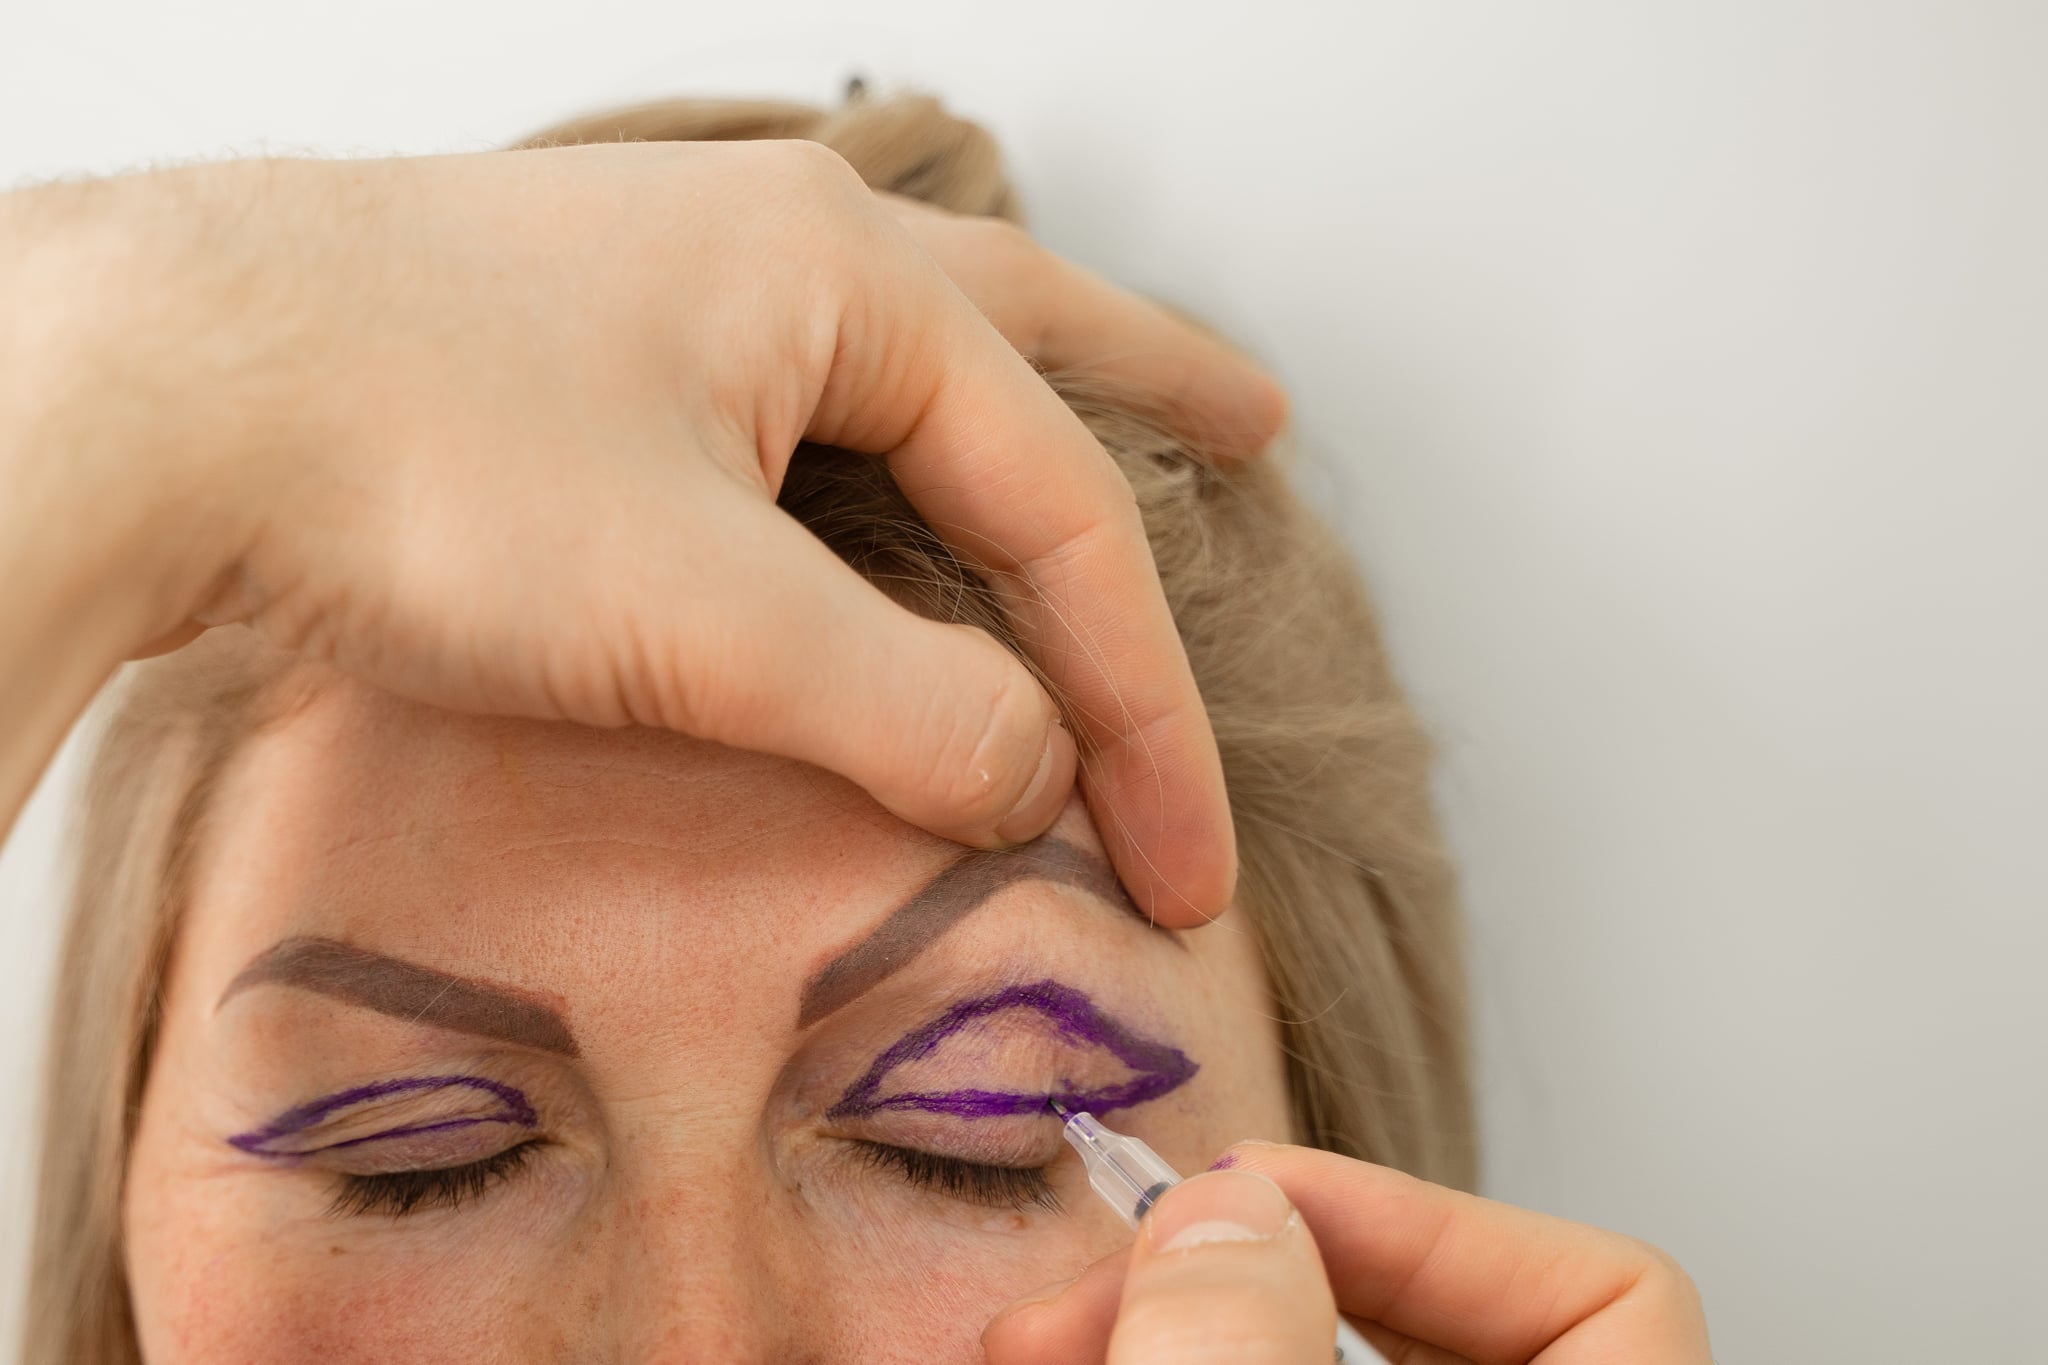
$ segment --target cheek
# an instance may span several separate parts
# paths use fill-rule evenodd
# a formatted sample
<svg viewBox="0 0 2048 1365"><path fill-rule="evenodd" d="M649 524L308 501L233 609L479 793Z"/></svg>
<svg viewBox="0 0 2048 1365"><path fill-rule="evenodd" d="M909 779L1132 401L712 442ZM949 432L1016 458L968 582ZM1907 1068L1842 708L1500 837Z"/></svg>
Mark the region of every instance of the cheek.
<svg viewBox="0 0 2048 1365"><path fill-rule="evenodd" d="M331 1365L581 1360L838 1359L968 1365L981 1360L980 1332L997 1311L1025 1293L1076 1274L1129 1237L1106 1212L1083 1203L1062 1214L979 1209L855 1196L804 1208L755 1186L745 1221L736 1207L706 1207L701 1186L680 1169L666 1173L669 1198L611 1196L584 1210L577 1234L558 1240L535 1235L529 1218L452 1223L448 1239L421 1229L366 1236L345 1225L275 1219L261 1186L151 1178L148 1161L137 1161L126 1213L136 1323L149 1365L291 1360Z"/></svg>
<svg viewBox="0 0 2048 1365"><path fill-rule="evenodd" d="M403 1260L297 1238L281 1245L216 1233L194 1219L175 1236L139 1235L130 1246L135 1318L145 1357L153 1365L205 1362L293 1360L338 1365L380 1361L457 1362L481 1359L543 1359L530 1328L500 1303L487 1278L413 1266Z"/></svg>
<svg viewBox="0 0 2048 1365"><path fill-rule="evenodd" d="M1266 968L1248 926L1240 918L1185 937L1189 971L1183 982L1188 998L1201 1001L1200 1026L1188 1036L1186 1046L1203 1067L1185 1091L1167 1102L1183 1105L1183 1116L1156 1136L1142 1133L1187 1176L1204 1168L1228 1144L1248 1137L1279 1142L1296 1142L1278 1006L1273 1001Z"/></svg>
<svg viewBox="0 0 2048 1365"><path fill-rule="evenodd" d="M982 1361L980 1334L997 1312L1024 1295L1075 1276L1129 1241L1129 1232L1107 1210L1087 1202L1084 1190L1064 1192L1065 1212L951 1209L913 1212L909 1206L825 1228L830 1247L815 1260L810 1302L821 1319L819 1336L831 1332L839 1358L878 1361L957 1362L967 1365Z"/></svg>
<svg viewBox="0 0 2048 1365"><path fill-rule="evenodd" d="M486 1359L550 1359L509 1285L529 1278L486 1263L503 1256L474 1247L438 1253L423 1244L365 1241L345 1227L307 1219L280 1221L263 1182L158 1170L145 1142L131 1167L124 1219L126 1265L137 1332L149 1365L288 1360L334 1365L403 1360L431 1365Z"/></svg>

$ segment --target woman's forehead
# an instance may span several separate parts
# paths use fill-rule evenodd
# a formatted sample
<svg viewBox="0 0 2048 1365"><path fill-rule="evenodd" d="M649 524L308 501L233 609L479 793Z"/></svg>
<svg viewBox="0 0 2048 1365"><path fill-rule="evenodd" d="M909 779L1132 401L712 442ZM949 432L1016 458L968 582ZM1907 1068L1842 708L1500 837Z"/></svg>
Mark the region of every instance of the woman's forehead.
<svg viewBox="0 0 2048 1365"><path fill-rule="evenodd" d="M566 846L581 842L639 845L727 867L817 855L822 863L929 842L928 837L897 820L851 782L805 764L649 728L600 729L572 724L452 713L388 696L351 682L325 686L287 719L252 738L222 793L217 823L229 838L259 837L311 860L372 860L392 852L459 862L541 843Z"/></svg>
<svg viewBox="0 0 2048 1365"><path fill-rule="evenodd" d="M430 963L477 962L537 985L553 979L570 989L580 971L564 964L667 956L683 942L704 961L745 960L768 945L792 1001L807 974L910 903L926 882L968 852L897 820L852 783L807 765L648 729L612 730L451 714L352 688L331 688L251 743L222 792L187 914L204 991L220 991L248 961L282 941L309 936L373 948ZM1034 858L1049 865L1039 873L1115 905L1122 897L1078 799ZM956 935L940 906L932 937ZM1106 930L1123 915L1088 912Z"/></svg>

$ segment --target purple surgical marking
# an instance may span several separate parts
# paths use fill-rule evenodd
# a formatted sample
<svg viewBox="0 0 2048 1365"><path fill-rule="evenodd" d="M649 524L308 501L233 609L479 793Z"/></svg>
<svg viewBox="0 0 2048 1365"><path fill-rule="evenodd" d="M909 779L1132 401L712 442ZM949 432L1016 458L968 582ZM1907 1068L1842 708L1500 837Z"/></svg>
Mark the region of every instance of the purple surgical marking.
<svg viewBox="0 0 2048 1365"><path fill-rule="evenodd" d="M1218 1171L1232 1169L1237 1165L1238 1157L1234 1152L1226 1151L1208 1167L1208 1171Z"/></svg>
<svg viewBox="0 0 2048 1365"><path fill-rule="evenodd" d="M884 1110L907 1110L980 1118L1043 1113L1051 1100L1072 1109L1102 1113L1147 1102L1176 1089L1194 1075L1198 1066L1176 1048L1140 1036L1102 1011L1080 991L1051 980L1006 988L987 996L957 1004L933 1020L908 1033L879 1056L866 1072L827 1113L828 1118L860 1117ZM1136 1073L1130 1080L1093 1090L1069 1088L1023 1093L967 1089L935 1093L906 1093L877 1098L884 1078L898 1066L931 1055L945 1039L970 1024L1010 1009L1033 1009L1053 1022L1068 1039L1105 1049Z"/></svg>
<svg viewBox="0 0 2048 1365"><path fill-rule="evenodd" d="M395 1138L489 1123L511 1123L527 1127L537 1127L537 1114L524 1094L516 1088L476 1076L435 1076L386 1081L342 1091L293 1108L263 1127L226 1139L232 1146L255 1155L278 1157L300 1156ZM504 1107L497 1113L406 1126L361 1137L347 1139L304 1151L271 1151L270 1144L303 1131L352 1106L389 1095L440 1090L463 1086L495 1096Z"/></svg>

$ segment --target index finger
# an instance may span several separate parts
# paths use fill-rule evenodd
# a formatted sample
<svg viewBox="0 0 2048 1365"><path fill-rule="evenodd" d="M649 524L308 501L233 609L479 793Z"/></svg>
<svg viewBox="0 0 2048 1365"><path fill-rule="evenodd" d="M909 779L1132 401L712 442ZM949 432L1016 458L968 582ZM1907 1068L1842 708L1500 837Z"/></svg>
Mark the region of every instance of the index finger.
<svg viewBox="0 0 2048 1365"><path fill-rule="evenodd" d="M1121 472L1076 416L899 228L874 234L848 272L834 360L806 434L813 440L885 454L896 481L938 535L998 585L1018 634L1078 732L1084 793L1107 848L1137 906L1168 927L1189 927L1217 916L1229 902L1236 876L1235 840L1215 740L1162 589L1131 489ZM893 227L877 212L877 229Z"/></svg>
<svg viewBox="0 0 2048 1365"><path fill-rule="evenodd" d="M1119 394L1142 400L1209 454L1227 459L1255 455L1283 429L1287 414L1287 395L1266 371L1207 327L1165 305L1121 287L1039 245L1024 230L1004 219L965 216L904 196L877 191L878 196L1010 344L1046 371L1084 374L1113 382Z"/></svg>

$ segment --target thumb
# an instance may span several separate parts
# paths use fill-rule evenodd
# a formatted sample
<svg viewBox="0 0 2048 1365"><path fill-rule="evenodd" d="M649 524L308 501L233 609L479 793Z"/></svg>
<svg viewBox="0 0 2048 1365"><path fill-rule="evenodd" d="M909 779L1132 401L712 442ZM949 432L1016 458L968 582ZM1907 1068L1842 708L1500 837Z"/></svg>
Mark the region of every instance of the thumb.
<svg viewBox="0 0 2048 1365"><path fill-rule="evenodd" d="M959 842L984 846L1038 836L1065 806L1077 773L1076 749L1044 690L1020 660L982 630L922 617L891 600L783 512L772 508L730 508L731 545L696 570L724 582L690 584L692 611L672 609L686 588L656 598L667 610L646 613L681 635L654 652L671 667L660 723L722 743L806 761L848 777L903 820Z"/></svg>
<svg viewBox="0 0 2048 1365"><path fill-rule="evenodd" d="M1286 1195L1270 1180L1248 1172L1226 1171L1200 1174L1168 1191L1148 1214L1131 1251L1117 1321L1109 1342L1108 1365L1326 1365L1331 1359L1337 1314L1316 1244Z"/></svg>

